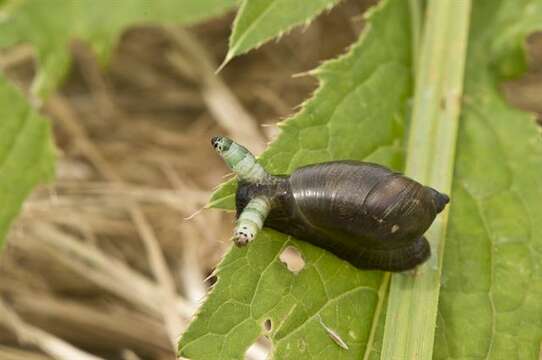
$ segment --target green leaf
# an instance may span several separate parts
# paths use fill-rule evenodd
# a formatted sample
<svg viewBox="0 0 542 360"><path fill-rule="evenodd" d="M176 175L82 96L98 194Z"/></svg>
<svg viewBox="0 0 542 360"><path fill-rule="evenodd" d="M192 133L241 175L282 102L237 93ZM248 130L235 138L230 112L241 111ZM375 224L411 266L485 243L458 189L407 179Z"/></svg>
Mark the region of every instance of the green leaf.
<svg viewBox="0 0 542 360"><path fill-rule="evenodd" d="M230 39L229 51L224 62L226 63L235 56L239 55L259 46L264 42L285 32L297 25L308 22L326 8L329 9L335 5L339 0L244 0L235 20L233 30Z"/></svg>
<svg viewBox="0 0 542 360"><path fill-rule="evenodd" d="M330 254L307 243L292 240L274 231L265 229L251 247L231 249L218 268L218 282L195 320L180 341L180 354L191 359L241 359L248 348L264 331L264 322L269 319L272 327L270 335L273 342L275 358L281 359L330 358L338 355L341 359L358 359L364 352L376 318L375 311L379 304L381 310L388 276L378 272L361 272ZM295 246L304 255L305 267L298 275L294 275L277 258L288 245ZM347 352L336 345L328 335L320 320L342 338L350 347Z"/></svg>
<svg viewBox="0 0 542 360"><path fill-rule="evenodd" d="M275 357L281 359L326 358L359 359L365 354L372 355L381 330L383 306L388 276L381 272L361 271L323 250L270 230L266 230L247 248L232 248L218 268L217 283L197 316L181 339L179 346L181 355L194 359L239 359L263 331L263 324L267 318L272 320L271 338ZM403 165L402 141L404 133L403 120L407 111L407 101L412 92L411 73L411 42L407 3L401 0L384 0L370 13L365 30L356 44L341 58L326 63L316 71L321 84L313 99L307 102L300 113L284 123L279 137L261 157L260 162L272 173L288 173L302 165L336 159L353 159L375 161L400 170ZM305 268L297 275L290 272L277 258L283 249L290 244L300 250L306 263ZM218 204L231 203L234 183L216 193L213 200ZM346 351L332 341L319 319L346 342L351 350Z"/></svg>
<svg viewBox="0 0 542 360"><path fill-rule="evenodd" d="M71 60L68 47L70 41L76 38L89 42L103 62L107 60L123 29L131 24L140 23L161 23L190 24L221 13L232 8L236 4L236 0L184 0L180 1L170 0L76 0L50 0L44 1L22 0L12 0L2 7L4 18L0 24L0 47L27 42L31 43L36 49L39 65L39 70L33 86L33 93L43 97L56 88L68 70Z"/></svg>
<svg viewBox="0 0 542 360"><path fill-rule="evenodd" d="M47 120L35 112L27 103L23 96L0 74L0 125L0 249L10 224L19 211L23 201L33 187L40 181L51 179L53 174L54 153L50 135L50 126Z"/></svg>
<svg viewBox="0 0 542 360"><path fill-rule="evenodd" d="M472 28L467 61L463 112L460 120L459 137L448 234L446 245L435 349L435 359L538 359L542 334L542 212L542 136L532 116L511 107L500 93L500 80L524 70L523 46L526 35L533 31L542 29L542 2L538 0L506 1L480 0L473 3Z"/></svg>

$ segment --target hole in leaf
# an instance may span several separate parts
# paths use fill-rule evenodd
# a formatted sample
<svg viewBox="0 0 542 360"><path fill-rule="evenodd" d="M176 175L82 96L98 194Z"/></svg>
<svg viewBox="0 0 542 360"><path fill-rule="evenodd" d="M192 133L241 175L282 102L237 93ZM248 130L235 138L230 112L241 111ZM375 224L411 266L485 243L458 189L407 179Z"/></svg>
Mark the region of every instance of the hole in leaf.
<svg viewBox="0 0 542 360"><path fill-rule="evenodd" d="M300 272L305 266L305 262L299 250L292 246L287 246L282 252L279 257L280 261L284 263L291 272L296 273Z"/></svg>
<svg viewBox="0 0 542 360"><path fill-rule="evenodd" d="M248 348L245 354L245 359L266 359L270 358L270 356L272 349L272 344L271 340L267 337L262 335Z"/></svg>
<svg viewBox="0 0 542 360"><path fill-rule="evenodd" d="M270 332L272 329L272 323L271 319L266 319L264 322L264 329L268 332Z"/></svg>

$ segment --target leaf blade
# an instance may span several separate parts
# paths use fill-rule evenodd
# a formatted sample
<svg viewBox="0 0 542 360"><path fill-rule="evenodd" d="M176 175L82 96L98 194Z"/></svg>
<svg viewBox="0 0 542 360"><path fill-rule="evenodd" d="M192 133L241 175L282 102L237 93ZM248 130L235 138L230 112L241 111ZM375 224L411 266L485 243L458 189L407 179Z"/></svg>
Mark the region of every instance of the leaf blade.
<svg viewBox="0 0 542 360"><path fill-rule="evenodd" d="M266 41L283 33L304 22L308 22L326 8L329 9L335 5L339 0L253 0L244 0L238 14L235 20L233 29L230 39L229 51L224 62L225 64L235 56L239 55L259 46Z"/></svg>
<svg viewBox="0 0 542 360"><path fill-rule="evenodd" d="M50 127L48 121L33 110L19 92L0 74L0 119L0 165L0 205L0 250L3 244L5 236L11 223L19 211L23 201L30 191L38 182L51 179L53 174L54 153L50 135Z"/></svg>
<svg viewBox="0 0 542 360"><path fill-rule="evenodd" d="M538 224L542 223L542 196L540 176L542 165L542 141L533 116L513 108L506 103L500 91L500 82L512 74L519 74L525 69L523 52L523 41L530 32L539 29L542 22L542 4L538 1L525 1L512 3L481 1L474 2L471 39L467 64L465 88L465 104L461 119L453 193L454 204L450 211L449 235L447 241L435 349L435 358L465 357L538 359L542 325L536 319L542 318L542 312L536 299L542 290L537 279L542 275L537 265L541 260L542 233Z"/></svg>

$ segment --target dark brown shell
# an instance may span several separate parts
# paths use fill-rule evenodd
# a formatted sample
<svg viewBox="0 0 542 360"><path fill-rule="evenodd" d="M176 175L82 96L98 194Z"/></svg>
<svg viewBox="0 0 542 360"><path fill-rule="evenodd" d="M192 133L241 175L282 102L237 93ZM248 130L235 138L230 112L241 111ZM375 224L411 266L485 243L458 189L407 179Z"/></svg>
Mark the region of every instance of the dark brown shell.
<svg viewBox="0 0 542 360"><path fill-rule="evenodd" d="M328 250L359 268L392 271L408 270L425 261L430 256L430 247L423 235L433 221L438 212L442 211L448 201L448 197L431 188L424 186L409 178L376 164L352 161L337 161L306 166L296 170L288 177L277 177L273 184L240 184L237 196L238 214L251 197L261 194L269 195L273 199L271 211L265 225Z"/></svg>

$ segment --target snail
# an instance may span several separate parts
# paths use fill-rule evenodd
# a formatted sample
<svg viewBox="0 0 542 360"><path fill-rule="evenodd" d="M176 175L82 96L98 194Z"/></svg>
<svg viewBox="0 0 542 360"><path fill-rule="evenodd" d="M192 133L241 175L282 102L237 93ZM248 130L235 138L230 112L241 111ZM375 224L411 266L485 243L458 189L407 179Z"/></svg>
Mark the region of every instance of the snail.
<svg viewBox="0 0 542 360"><path fill-rule="evenodd" d="M236 246L244 246L253 240L264 225L327 250L360 269L374 269L396 272L410 270L427 260L430 255L430 245L423 235L449 201L449 196L378 164L348 160L319 163L297 168L291 175L270 175L247 149L225 137L212 137L211 144L238 177L238 188L236 194L237 220L233 238Z"/></svg>

